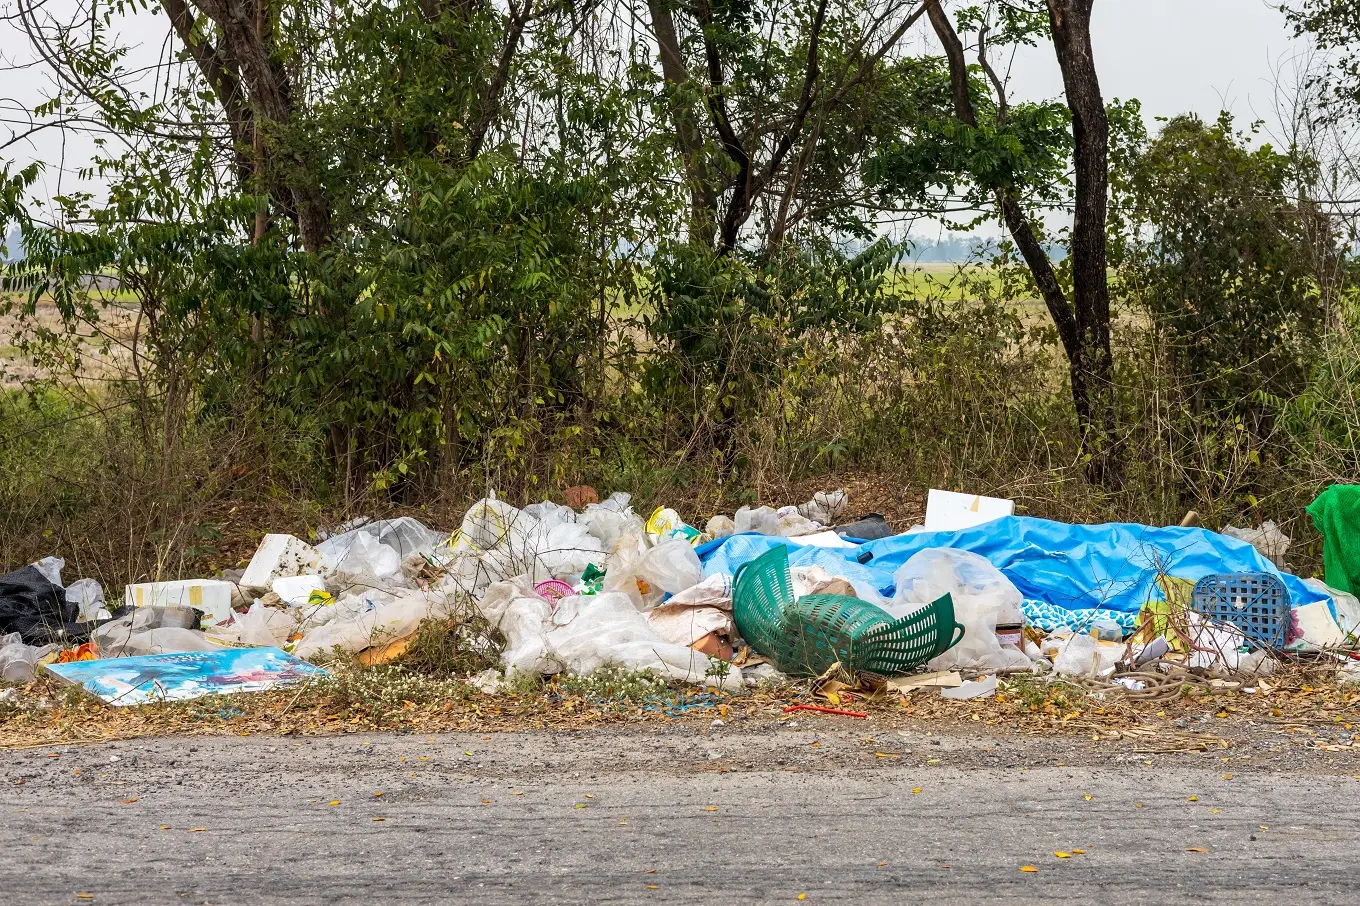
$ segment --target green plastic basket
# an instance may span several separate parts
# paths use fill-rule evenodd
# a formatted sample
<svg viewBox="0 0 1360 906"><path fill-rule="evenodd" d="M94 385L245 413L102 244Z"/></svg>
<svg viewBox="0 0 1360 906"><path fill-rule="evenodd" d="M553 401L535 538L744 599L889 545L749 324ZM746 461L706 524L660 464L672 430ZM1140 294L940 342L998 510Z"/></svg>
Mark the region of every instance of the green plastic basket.
<svg viewBox="0 0 1360 906"><path fill-rule="evenodd" d="M905 673L952 648L962 640L965 627L955 622L952 598L947 594L927 607L900 620L894 620L879 607L857 598L837 595L809 595L794 601L787 547L781 544L737 569L733 592L734 617L743 639L782 672L792 675L819 675L838 661L849 670L889 676Z"/></svg>

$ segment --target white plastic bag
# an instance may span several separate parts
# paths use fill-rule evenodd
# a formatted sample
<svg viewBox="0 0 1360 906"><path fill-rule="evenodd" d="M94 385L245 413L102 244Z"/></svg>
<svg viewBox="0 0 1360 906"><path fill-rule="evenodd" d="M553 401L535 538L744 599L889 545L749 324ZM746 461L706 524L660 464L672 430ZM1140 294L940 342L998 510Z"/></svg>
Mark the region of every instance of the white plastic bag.
<svg viewBox="0 0 1360 906"><path fill-rule="evenodd" d="M768 535L780 535L779 517L773 508L766 506L755 508L743 506L737 510L734 519L734 529L735 533L755 532Z"/></svg>
<svg viewBox="0 0 1360 906"><path fill-rule="evenodd" d="M32 564L52 585L62 587L61 573L65 565L65 559L49 555Z"/></svg>
<svg viewBox="0 0 1360 906"><path fill-rule="evenodd" d="M686 541L674 539L662 543L644 552L638 560L636 571L638 576L650 585L654 586L669 594L679 593L699 583L703 578L703 566L692 546Z"/></svg>
<svg viewBox="0 0 1360 906"><path fill-rule="evenodd" d="M952 596L956 621L965 626L965 636L959 644L928 663L927 669L934 671L962 668L990 670L1031 669L1030 659L1020 650L1001 646L995 633L999 618L1012 619L1020 610L1023 599L1019 590L986 559L972 552L943 548L931 548L919 552L906 561L894 575L896 590L893 598L884 609L896 619L918 611L947 593Z"/></svg>
<svg viewBox="0 0 1360 906"><path fill-rule="evenodd" d="M547 634L551 654L567 673L588 674L607 664L618 665L630 670L651 670L684 682L713 682L715 678L708 675L715 662L691 648L668 642L660 637L627 597L621 594L606 593L592 596L574 596L562 599L553 615L553 624ZM742 688L741 670L730 666L719 683L723 689L735 691Z"/></svg>
<svg viewBox="0 0 1360 906"><path fill-rule="evenodd" d="M515 671L543 674L557 673L560 668L550 656L546 634L550 624L552 609L548 601L534 593L525 576L520 576L513 579L493 583L477 604L478 610L485 619L505 637L507 644L501 658L508 674Z"/></svg>
<svg viewBox="0 0 1360 906"><path fill-rule="evenodd" d="M704 532L714 539L731 536L735 531L735 524L732 518L725 515L720 514L712 517L707 523Z"/></svg>
<svg viewBox="0 0 1360 906"><path fill-rule="evenodd" d="M76 605L79 609L77 620L81 622L88 622L96 619L100 610L105 604L104 590L99 582L92 578L83 578L73 583L66 590L67 601Z"/></svg>
<svg viewBox="0 0 1360 906"><path fill-rule="evenodd" d="M236 630L237 640L242 644L255 647L272 647L284 644L298 627L298 619L293 615L255 602L247 612L235 614L233 625Z"/></svg>
<svg viewBox="0 0 1360 906"><path fill-rule="evenodd" d="M1121 643L1103 643L1088 634L1077 633L1062 641L1053 662L1053 671L1059 675L1077 677L1107 677L1113 674L1118 663L1126 653L1126 646Z"/></svg>
<svg viewBox="0 0 1360 906"><path fill-rule="evenodd" d="M330 546L323 552L327 558L327 572L340 585L402 586L405 582L401 569L401 557L395 549L379 542L376 537L361 528L323 543Z"/></svg>
<svg viewBox="0 0 1360 906"><path fill-rule="evenodd" d="M351 651L360 651L378 644L385 644L412 633L424 619L442 617L448 615L448 603L444 595L419 591L408 591L388 603L373 607L351 618L333 620L305 634L295 647L294 654L304 658L327 652L335 648Z"/></svg>
<svg viewBox="0 0 1360 906"><path fill-rule="evenodd" d="M622 536L630 533L636 537L645 537L645 523L627 504L628 495L616 493L603 503L587 505L577 521L586 527L590 534L600 541L604 550L613 552Z"/></svg>
<svg viewBox="0 0 1360 906"><path fill-rule="evenodd" d="M28 683L35 679L37 662L42 658L60 647L59 645L30 646L24 643L20 633L10 633L0 638L0 681L15 683Z"/></svg>
<svg viewBox="0 0 1360 906"><path fill-rule="evenodd" d="M808 519L824 526L837 524L848 507L848 492L844 489L838 489L833 491L815 493L811 501L801 505L797 509L799 513Z"/></svg>
<svg viewBox="0 0 1360 906"><path fill-rule="evenodd" d="M1246 529L1230 526L1221 531L1223 535L1241 540L1250 544L1264 557L1281 570L1286 568L1285 557L1292 540L1283 533L1274 521L1266 521L1259 527Z"/></svg>

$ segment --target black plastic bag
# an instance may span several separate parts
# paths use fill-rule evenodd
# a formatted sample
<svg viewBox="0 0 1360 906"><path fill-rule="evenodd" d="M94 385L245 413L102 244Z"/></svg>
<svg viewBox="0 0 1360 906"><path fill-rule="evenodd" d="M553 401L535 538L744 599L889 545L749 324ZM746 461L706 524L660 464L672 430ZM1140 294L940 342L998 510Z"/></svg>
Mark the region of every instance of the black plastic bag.
<svg viewBox="0 0 1360 906"><path fill-rule="evenodd" d="M49 581L37 567L30 565L0 576L0 636L18 631L27 645L43 645L52 643L77 644L86 640L94 624L77 622L79 611L78 606L67 601L64 588Z"/></svg>

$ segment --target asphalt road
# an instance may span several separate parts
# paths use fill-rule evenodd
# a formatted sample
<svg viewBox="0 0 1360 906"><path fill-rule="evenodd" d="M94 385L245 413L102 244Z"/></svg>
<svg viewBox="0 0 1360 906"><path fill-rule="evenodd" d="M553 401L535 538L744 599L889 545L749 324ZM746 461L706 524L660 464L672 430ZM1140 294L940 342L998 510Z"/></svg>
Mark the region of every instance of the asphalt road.
<svg viewBox="0 0 1360 906"><path fill-rule="evenodd" d="M12 904L611 903L822 903L891 904L1007 902L1057 904L1355 903L1360 880L1356 770L1273 765L1261 757L1111 755L1022 740L944 738L898 733L869 741L842 720L840 724L779 731L529 733L494 736L168 739L0 752L0 903Z"/></svg>

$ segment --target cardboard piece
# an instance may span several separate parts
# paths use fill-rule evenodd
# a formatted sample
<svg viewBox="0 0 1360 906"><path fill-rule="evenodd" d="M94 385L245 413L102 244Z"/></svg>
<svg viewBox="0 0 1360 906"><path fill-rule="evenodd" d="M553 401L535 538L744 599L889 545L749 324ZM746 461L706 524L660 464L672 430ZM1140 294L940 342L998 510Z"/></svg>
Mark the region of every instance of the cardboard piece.
<svg viewBox="0 0 1360 906"><path fill-rule="evenodd" d="M206 695L261 691L306 680L310 677L325 675L325 671L276 648L263 647L114 658L46 665L45 669L60 681L81 685L108 704L125 706L164 701L192 700Z"/></svg>
<svg viewBox="0 0 1360 906"><path fill-rule="evenodd" d="M926 531L956 531L972 527L1001 518L1014 515L1014 502L1009 500L931 489L928 494L924 527Z"/></svg>
<svg viewBox="0 0 1360 906"><path fill-rule="evenodd" d="M924 674L903 676L891 678L887 681L887 686L891 689L900 693L904 693L923 688L956 688L963 684L961 676L957 671L937 671Z"/></svg>

